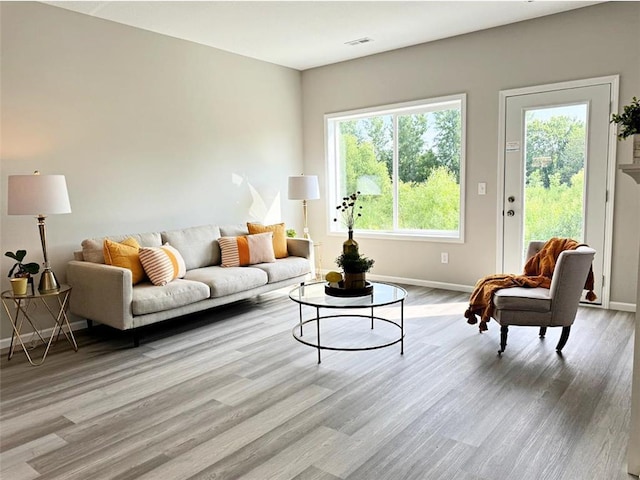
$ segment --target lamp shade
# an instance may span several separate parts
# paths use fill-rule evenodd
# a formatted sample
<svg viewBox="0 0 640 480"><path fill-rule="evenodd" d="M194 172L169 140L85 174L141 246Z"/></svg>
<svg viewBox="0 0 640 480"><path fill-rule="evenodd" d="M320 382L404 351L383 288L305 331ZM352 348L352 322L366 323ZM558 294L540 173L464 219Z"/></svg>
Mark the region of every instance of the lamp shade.
<svg viewBox="0 0 640 480"><path fill-rule="evenodd" d="M8 177L8 215L38 215L71 213L70 203L66 183L65 175L41 175L36 173L32 175L13 175Z"/></svg>
<svg viewBox="0 0 640 480"><path fill-rule="evenodd" d="M320 195L318 177L314 175L300 175L296 176L290 176L288 179L288 200L308 200L319 199Z"/></svg>

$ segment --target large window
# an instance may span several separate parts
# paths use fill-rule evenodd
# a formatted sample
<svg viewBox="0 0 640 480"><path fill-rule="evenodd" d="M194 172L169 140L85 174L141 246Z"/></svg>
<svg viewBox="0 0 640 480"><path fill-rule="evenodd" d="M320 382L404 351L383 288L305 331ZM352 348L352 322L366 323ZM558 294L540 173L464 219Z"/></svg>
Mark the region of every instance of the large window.
<svg viewBox="0 0 640 480"><path fill-rule="evenodd" d="M449 97L336 114L326 115L329 198L330 212L335 212L343 197L360 191L359 202L363 209L354 228L362 233L377 235L427 237L462 240L463 223L464 162L465 142L465 94ZM330 232L343 231L345 227L338 222L330 222Z"/></svg>

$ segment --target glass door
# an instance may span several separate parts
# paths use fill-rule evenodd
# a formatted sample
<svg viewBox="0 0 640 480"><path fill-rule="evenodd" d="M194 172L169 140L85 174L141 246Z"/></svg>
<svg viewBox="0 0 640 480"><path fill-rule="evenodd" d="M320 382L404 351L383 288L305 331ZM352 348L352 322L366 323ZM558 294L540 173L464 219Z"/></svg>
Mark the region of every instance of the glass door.
<svg viewBox="0 0 640 480"><path fill-rule="evenodd" d="M532 240L545 241L552 237L568 237L589 245L598 251L593 265L598 303L602 297L602 283L604 250L608 157L610 84L605 84L506 97L504 187L503 272L522 273L528 243Z"/></svg>

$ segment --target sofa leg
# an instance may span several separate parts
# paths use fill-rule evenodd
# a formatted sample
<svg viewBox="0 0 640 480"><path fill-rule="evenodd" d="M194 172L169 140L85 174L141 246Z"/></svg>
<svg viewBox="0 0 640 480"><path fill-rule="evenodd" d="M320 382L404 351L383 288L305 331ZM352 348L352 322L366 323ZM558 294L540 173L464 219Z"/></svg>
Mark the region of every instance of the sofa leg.
<svg viewBox="0 0 640 480"><path fill-rule="evenodd" d="M503 325L502 327L501 325L501 332L500 347L499 354L501 354L505 350L507 343L508 330L508 326L507 325Z"/></svg>
<svg viewBox="0 0 640 480"><path fill-rule="evenodd" d="M140 336L137 330L137 329L132 332L133 345L135 349L136 348L139 347L140 343Z"/></svg>
<svg viewBox="0 0 640 480"><path fill-rule="evenodd" d="M564 347L568 339L570 334L571 326L567 326L563 327L560 339L556 347L556 352L560 353Z"/></svg>
<svg viewBox="0 0 640 480"><path fill-rule="evenodd" d="M545 337L547 331L547 327L540 327L539 336L541 339Z"/></svg>

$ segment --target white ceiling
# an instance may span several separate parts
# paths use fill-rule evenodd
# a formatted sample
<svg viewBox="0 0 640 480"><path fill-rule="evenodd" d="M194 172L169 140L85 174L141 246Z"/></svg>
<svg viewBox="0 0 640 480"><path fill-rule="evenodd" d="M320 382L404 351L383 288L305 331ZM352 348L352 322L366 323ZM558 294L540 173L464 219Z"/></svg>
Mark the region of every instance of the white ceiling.
<svg viewBox="0 0 640 480"><path fill-rule="evenodd" d="M147 30L187 40L299 70L307 69L404 47L587 6L600 2L574 1L296 1L52 1L44 3ZM365 37L372 38L371 42L353 46L344 43Z"/></svg>

